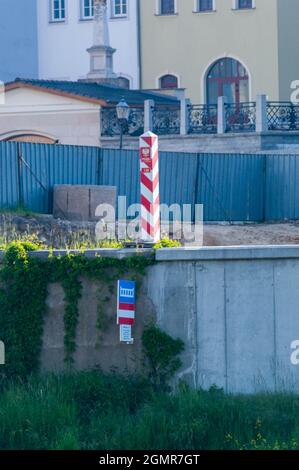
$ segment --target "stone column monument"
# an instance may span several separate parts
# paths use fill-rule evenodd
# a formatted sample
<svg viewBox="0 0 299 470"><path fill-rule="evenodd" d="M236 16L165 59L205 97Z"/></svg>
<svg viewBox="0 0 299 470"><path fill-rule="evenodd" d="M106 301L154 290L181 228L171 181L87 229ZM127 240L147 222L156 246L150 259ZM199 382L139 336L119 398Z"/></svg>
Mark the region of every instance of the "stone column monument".
<svg viewBox="0 0 299 470"><path fill-rule="evenodd" d="M90 71L87 76L88 81L107 83L117 85L117 77L113 70L113 54L117 51L110 46L107 13L107 0L94 0L94 20L93 45L87 51L90 55Z"/></svg>

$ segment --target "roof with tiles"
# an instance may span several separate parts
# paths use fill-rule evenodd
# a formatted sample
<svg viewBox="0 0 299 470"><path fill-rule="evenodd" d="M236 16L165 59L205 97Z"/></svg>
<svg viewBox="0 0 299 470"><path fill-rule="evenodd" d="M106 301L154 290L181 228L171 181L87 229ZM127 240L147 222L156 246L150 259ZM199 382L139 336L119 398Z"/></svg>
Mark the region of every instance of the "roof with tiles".
<svg viewBox="0 0 299 470"><path fill-rule="evenodd" d="M138 90L130 90L106 84L102 84L91 82L78 81L74 82L70 81L42 80L32 79L17 79L13 82L7 83L5 86L7 90L16 88L27 87L36 89L39 88L45 89L58 94L66 94L72 96L76 96L97 102L97 101L103 106L116 105L123 97L129 105L143 105L144 101L152 99L157 104L169 105L178 104L178 99L174 97L157 93Z"/></svg>

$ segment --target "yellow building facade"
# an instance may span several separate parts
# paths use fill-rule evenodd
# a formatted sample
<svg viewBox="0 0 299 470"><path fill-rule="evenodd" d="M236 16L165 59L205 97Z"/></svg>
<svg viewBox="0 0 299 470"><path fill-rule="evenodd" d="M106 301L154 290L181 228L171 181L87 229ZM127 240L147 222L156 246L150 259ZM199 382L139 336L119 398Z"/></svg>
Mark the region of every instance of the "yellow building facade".
<svg viewBox="0 0 299 470"><path fill-rule="evenodd" d="M141 72L142 88L185 88L187 97L194 103L215 103L218 96L226 96L229 102L243 102L255 100L256 94L266 94L271 101L290 100L293 82L299 79L299 50L297 46L299 25L299 0L140 0L140 22Z"/></svg>

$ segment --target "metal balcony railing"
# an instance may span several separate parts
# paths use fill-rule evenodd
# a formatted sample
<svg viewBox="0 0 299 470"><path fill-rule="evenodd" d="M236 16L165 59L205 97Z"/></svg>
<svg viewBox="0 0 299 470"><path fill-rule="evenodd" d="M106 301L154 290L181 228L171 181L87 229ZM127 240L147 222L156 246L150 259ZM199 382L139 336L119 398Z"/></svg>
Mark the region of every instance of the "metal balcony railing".
<svg viewBox="0 0 299 470"><path fill-rule="evenodd" d="M226 132L234 133L241 132L255 132L256 128L256 103L254 102L227 104L226 103L225 108Z"/></svg>
<svg viewBox="0 0 299 470"><path fill-rule="evenodd" d="M217 133L217 105L188 105L188 134L210 134Z"/></svg>

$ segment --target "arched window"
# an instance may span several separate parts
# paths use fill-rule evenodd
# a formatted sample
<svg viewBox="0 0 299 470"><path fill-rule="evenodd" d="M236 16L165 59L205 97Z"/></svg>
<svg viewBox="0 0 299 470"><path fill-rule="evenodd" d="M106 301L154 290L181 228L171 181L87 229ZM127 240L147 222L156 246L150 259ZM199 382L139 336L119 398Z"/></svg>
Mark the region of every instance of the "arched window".
<svg viewBox="0 0 299 470"><path fill-rule="evenodd" d="M178 88L178 80L176 76L169 74L165 75L160 78L160 88L163 89L169 89Z"/></svg>
<svg viewBox="0 0 299 470"><path fill-rule="evenodd" d="M249 101L249 76L247 71L243 65L235 59L229 58L223 58L214 63L210 68L207 74L206 83L207 104L216 104L219 96L225 96L228 103L237 103Z"/></svg>
<svg viewBox="0 0 299 470"><path fill-rule="evenodd" d="M37 134L33 134L27 133L29 134L20 134L8 137L9 138L4 139L4 141L9 142L18 142L37 143L50 144L54 144L58 143L58 141L51 138L50 137Z"/></svg>

